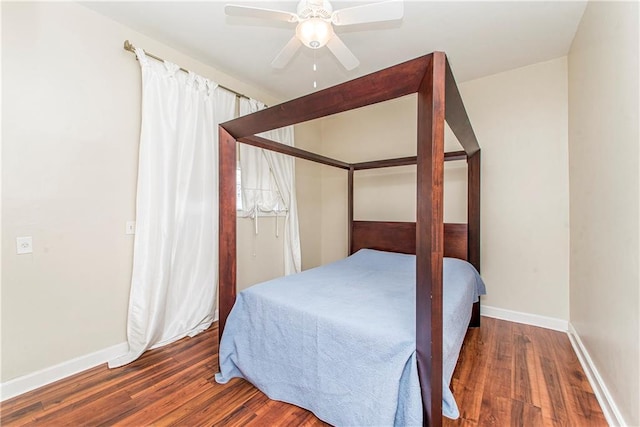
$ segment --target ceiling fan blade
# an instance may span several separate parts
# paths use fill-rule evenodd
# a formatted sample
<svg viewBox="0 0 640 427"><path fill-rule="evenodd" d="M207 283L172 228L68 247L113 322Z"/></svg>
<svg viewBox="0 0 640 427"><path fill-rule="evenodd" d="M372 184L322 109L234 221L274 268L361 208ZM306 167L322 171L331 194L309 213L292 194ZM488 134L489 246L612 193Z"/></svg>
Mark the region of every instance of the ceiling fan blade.
<svg viewBox="0 0 640 427"><path fill-rule="evenodd" d="M344 67L345 69L350 71L355 68L359 65L359 61L346 45L342 41L337 35L334 35L329 41L326 45L329 49Z"/></svg>
<svg viewBox="0 0 640 427"><path fill-rule="evenodd" d="M402 19L404 9L402 0L388 0L379 2L337 10L332 13L331 19L333 24L339 26L367 23L376 22L396 20Z"/></svg>
<svg viewBox="0 0 640 427"><path fill-rule="evenodd" d="M279 53L271 63L272 67L280 69L285 67L289 62L302 44L298 38L294 35Z"/></svg>
<svg viewBox="0 0 640 427"><path fill-rule="evenodd" d="M285 11L267 9L254 7L235 5L225 5L225 14L228 16L233 16L248 17L284 21L293 23L299 20L297 15L293 13Z"/></svg>

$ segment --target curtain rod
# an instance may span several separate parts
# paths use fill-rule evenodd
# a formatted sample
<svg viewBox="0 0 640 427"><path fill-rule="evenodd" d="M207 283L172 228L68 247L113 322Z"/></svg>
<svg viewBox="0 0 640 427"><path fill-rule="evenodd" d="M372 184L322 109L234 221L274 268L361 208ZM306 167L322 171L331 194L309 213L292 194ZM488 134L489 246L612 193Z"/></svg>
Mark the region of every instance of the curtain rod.
<svg viewBox="0 0 640 427"><path fill-rule="evenodd" d="M247 99L252 99L245 95L222 85L218 84L219 87L230 92L234 94L238 97L241 97ZM135 46L128 40L124 40L124 49L133 53L135 53ZM155 55L145 51L146 55L159 61L163 61L165 60ZM190 73L187 69L180 67L180 70L185 71L183 72Z"/></svg>

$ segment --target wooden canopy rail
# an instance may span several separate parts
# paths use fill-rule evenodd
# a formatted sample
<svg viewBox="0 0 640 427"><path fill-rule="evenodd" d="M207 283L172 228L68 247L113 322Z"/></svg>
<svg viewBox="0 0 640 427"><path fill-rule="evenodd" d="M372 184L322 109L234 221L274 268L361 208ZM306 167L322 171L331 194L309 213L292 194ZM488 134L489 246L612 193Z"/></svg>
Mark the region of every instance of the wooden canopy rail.
<svg viewBox="0 0 640 427"><path fill-rule="evenodd" d="M379 168L412 165L417 165L417 156L407 157L381 160L364 162L352 164L354 170L362 170ZM457 151L453 152L448 152L444 154L444 161L462 160L466 160L468 155L463 151Z"/></svg>
<svg viewBox="0 0 640 427"><path fill-rule="evenodd" d="M421 387L425 426L440 426L442 422L442 272L444 250L443 193L444 159L458 160L466 158L468 163L468 201L467 258L479 271L480 263L480 149L444 52L435 52L327 89L226 122L219 126L219 194L220 200L219 235L219 333L221 337L236 296L236 142L252 145L347 170L349 194L353 195L353 174L356 170L417 164L417 208L415 232L410 231L415 237L416 271L416 348L418 371ZM255 136L259 133L335 114L408 95L417 92L418 116L417 143L417 156L395 159L350 164ZM444 126L445 118L465 151L444 154ZM351 196L348 208L350 243L353 225L353 202Z"/></svg>

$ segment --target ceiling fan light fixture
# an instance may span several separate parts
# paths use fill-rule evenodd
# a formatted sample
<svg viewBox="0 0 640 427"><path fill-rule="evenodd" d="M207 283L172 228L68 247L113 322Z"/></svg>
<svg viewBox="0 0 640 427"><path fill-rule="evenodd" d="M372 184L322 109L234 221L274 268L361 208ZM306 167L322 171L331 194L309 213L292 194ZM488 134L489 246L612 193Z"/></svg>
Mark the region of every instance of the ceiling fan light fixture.
<svg viewBox="0 0 640 427"><path fill-rule="evenodd" d="M300 41L306 46L312 49L317 49L325 46L334 34L332 25L329 21L315 17L314 18L310 18L300 22L296 28L296 34Z"/></svg>
<svg viewBox="0 0 640 427"><path fill-rule="evenodd" d="M386 0L334 10L329 0L298 0L297 13L251 6L229 5L225 6L225 13L229 16L241 16L282 21L290 23L297 23L295 33L275 57L271 64L274 68L283 69L302 45L312 49L319 49L325 46L347 71L353 70L359 65L359 61L334 31L334 25L342 27L347 26L397 20L402 19L404 11L403 0Z"/></svg>

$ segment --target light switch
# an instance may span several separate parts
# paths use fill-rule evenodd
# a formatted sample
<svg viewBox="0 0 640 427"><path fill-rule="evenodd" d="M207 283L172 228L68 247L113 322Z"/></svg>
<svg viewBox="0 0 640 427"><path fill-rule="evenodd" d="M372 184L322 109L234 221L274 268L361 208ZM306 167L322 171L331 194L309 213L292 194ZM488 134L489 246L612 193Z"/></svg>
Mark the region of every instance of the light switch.
<svg viewBox="0 0 640 427"><path fill-rule="evenodd" d="M125 234L130 235L136 234L135 233L135 221L130 221L126 222L126 229Z"/></svg>
<svg viewBox="0 0 640 427"><path fill-rule="evenodd" d="M33 252L32 240L32 236L24 236L22 237L18 237L16 238L17 244L17 254L28 254Z"/></svg>

